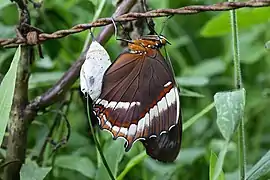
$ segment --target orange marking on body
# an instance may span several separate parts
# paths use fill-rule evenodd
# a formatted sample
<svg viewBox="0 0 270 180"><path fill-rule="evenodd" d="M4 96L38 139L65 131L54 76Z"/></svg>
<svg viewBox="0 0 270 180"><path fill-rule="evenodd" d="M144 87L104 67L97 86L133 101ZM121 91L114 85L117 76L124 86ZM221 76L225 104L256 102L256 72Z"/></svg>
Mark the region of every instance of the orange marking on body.
<svg viewBox="0 0 270 180"><path fill-rule="evenodd" d="M135 51L142 52L146 52L146 48L142 46L135 44L129 43L128 46L130 50Z"/></svg>
<svg viewBox="0 0 270 180"><path fill-rule="evenodd" d="M134 42L133 40L134 44L140 45L146 47L151 46L152 47L159 43L159 42L151 40L137 39L139 40L134 40Z"/></svg>

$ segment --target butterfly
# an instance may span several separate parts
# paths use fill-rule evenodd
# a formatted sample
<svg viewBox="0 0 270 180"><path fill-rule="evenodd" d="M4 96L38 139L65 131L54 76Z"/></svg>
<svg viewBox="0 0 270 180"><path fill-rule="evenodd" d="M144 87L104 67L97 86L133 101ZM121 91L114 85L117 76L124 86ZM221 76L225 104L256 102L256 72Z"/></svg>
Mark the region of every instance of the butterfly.
<svg viewBox="0 0 270 180"><path fill-rule="evenodd" d="M167 60L165 60L160 51L161 47L168 43L165 37L156 35L147 35L135 40L128 40L128 46L129 50L119 55L117 59L111 64L104 74L102 83L101 94L94 103L93 108L95 114L98 118L100 127L110 132L114 139L121 138L125 139L125 150L128 151L136 141L140 140L145 147L148 155L157 160L164 162L171 162L175 160L180 150L182 134L182 119L181 114L179 93L172 68Z"/></svg>

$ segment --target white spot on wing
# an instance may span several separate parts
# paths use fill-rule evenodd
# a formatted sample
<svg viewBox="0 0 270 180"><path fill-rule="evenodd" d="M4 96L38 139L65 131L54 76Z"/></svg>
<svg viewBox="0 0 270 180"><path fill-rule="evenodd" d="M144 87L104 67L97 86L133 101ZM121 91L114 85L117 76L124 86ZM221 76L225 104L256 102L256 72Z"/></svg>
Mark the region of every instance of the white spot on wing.
<svg viewBox="0 0 270 180"><path fill-rule="evenodd" d="M132 107L136 105L139 106L140 104L140 102L120 102L112 101L108 102L107 100L101 99L97 99L97 100L95 104L100 104L107 108L119 109L120 108L127 109Z"/></svg>
<svg viewBox="0 0 270 180"><path fill-rule="evenodd" d="M154 118L154 117L158 117L159 114L157 106L156 105L152 108L151 108L149 112L150 116L150 124Z"/></svg>
<svg viewBox="0 0 270 180"><path fill-rule="evenodd" d="M109 108L115 108L117 104L118 103L114 101L110 101L110 103L106 106L104 107Z"/></svg>
<svg viewBox="0 0 270 180"><path fill-rule="evenodd" d="M128 130L129 129L122 127L121 127L120 130L120 132L124 134L126 137Z"/></svg>
<svg viewBox="0 0 270 180"><path fill-rule="evenodd" d="M135 124L131 124L128 131L128 136L134 136L136 132L137 128L137 125Z"/></svg>
<svg viewBox="0 0 270 180"><path fill-rule="evenodd" d="M118 102L116 107L114 108L116 109L120 108L127 109L129 108L130 104L129 102Z"/></svg>
<svg viewBox="0 0 270 180"><path fill-rule="evenodd" d="M177 111L176 119L176 123L178 123L180 114L180 99L177 87L174 87L174 89L176 97L176 113Z"/></svg>
<svg viewBox="0 0 270 180"><path fill-rule="evenodd" d="M135 105L139 106L140 104L140 102L131 102L131 107L135 106Z"/></svg>
<svg viewBox="0 0 270 180"><path fill-rule="evenodd" d="M140 103L141 102L130 102L132 103L128 102L118 102L116 107L115 108L115 109L122 108L127 109L132 107L136 105L138 105L139 107Z"/></svg>
<svg viewBox="0 0 270 180"><path fill-rule="evenodd" d="M163 86L166 87L167 87L173 83L170 81L168 82Z"/></svg>
<svg viewBox="0 0 270 180"><path fill-rule="evenodd" d="M138 127L137 130L138 132L142 132L144 130L145 126L145 117L144 117L140 119L138 123Z"/></svg>
<svg viewBox="0 0 270 180"><path fill-rule="evenodd" d="M168 109L167 103L166 102L166 98L164 97L159 101L158 101L157 105L160 112L163 112Z"/></svg>
<svg viewBox="0 0 270 180"><path fill-rule="evenodd" d="M145 121L146 127L149 127L150 125L149 113L146 113L145 116Z"/></svg>
<svg viewBox="0 0 270 180"><path fill-rule="evenodd" d="M108 121L106 121L106 125L107 125L111 128L112 128L112 124Z"/></svg>
<svg viewBox="0 0 270 180"><path fill-rule="evenodd" d="M97 103L103 105L105 108L108 104L108 101L100 99L98 99L99 102Z"/></svg>
<svg viewBox="0 0 270 180"><path fill-rule="evenodd" d="M113 131L118 132L119 132L120 128L117 126L113 126L112 129Z"/></svg>
<svg viewBox="0 0 270 180"><path fill-rule="evenodd" d="M166 98L167 100L168 106L170 106L175 103L176 100L175 91L173 87L169 92L169 93L166 94Z"/></svg>

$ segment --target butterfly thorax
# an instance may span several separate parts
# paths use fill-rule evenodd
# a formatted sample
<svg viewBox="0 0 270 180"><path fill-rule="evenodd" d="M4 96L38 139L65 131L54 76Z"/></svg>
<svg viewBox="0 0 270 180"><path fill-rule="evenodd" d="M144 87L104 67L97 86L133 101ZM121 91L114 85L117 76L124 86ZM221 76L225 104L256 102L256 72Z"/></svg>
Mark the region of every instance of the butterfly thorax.
<svg viewBox="0 0 270 180"><path fill-rule="evenodd" d="M167 40L164 38L160 36L150 35L146 36L144 36L139 39L135 40L132 41L128 43L128 47L131 53L142 55L154 56L155 55L157 50L159 49L167 43Z"/></svg>

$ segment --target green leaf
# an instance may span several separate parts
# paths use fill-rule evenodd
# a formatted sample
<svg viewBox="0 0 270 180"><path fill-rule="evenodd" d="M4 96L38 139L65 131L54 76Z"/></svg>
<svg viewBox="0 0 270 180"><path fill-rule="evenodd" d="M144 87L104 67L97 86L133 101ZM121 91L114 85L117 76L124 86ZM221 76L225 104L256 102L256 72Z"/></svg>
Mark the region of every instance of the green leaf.
<svg viewBox="0 0 270 180"><path fill-rule="evenodd" d="M11 56L12 58L15 52L14 50L10 50L2 52L1 51L0 62L0 71L4 70L1 68L4 67L3 65L7 59L9 59ZM1 33L1 28L0 31Z"/></svg>
<svg viewBox="0 0 270 180"><path fill-rule="evenodd" d="M40 59L39 60L35 62L36 67L38 67L44 69L51 69L55 66L54 65L52 61L49 56L45 55L44 58Z"/></svg>
<svg viewBox="0 0 270 180"><path fill-rule="evenodd" d="M226 69L226 64L219 58L212 58L214 59L205 60L201 63L197 65L194 67L186 68L183 74L186 76L197 76L210 77L219 74L223 73Z"/></svg>
<svg viewBox="0 0 270 180"><path fill-rule="evenodd" d="M263 23L268 23L268 22L270 18L270 7L266 7L262 8L244 9L237 10L237 14L238 24L239 30L246 28L249 28L255 25ZM230 20L230 16L229 12L223 12L218 15L214 17L206 23L202 29L201 30L200 34L205 37L213 37L225 35L231 32Z"/></svg>
<svg viewBox="0 0 270 180"><path fill-rule="evenodd" d="M105 157L112 172L115 178L118 171L118 167L119 163L122 159L124 154L124 141L121 139L117 139L116 141L112 141L111 145L103 151ZM98 180L110 179L110 177L103 163L101 163L99 168L97 171L95 179Z"/></svg>
<svg viewBox="0 0 270 180"><path fill-rule="evenodd" d="M255 180L260 179L260 177L266 174L270 171L270 151L268 151L252 168L248 171L246 180Z"/></svg>
<svg viewBox="0 0 270 180"><path fill-rule="evenodd" d="M10 38L13 36L14 32L14 27L12 26L8 26L1 23L0 24L0 28L1 36L7 38L9 37ZM1 10L1 6L0 8Z"/></svg>
<svg viewBox="0 0 270 180"><path fill-rule="evenodd" d="M147 158L145 161L145 165L152 171L153 171L157 178L155 179L160 180L168 180L172 179L172 175L182 166L187 165L191 165L194 161L200 157L205 153L205 149L203 148L197 147L199 148L195 148L181 149L181 150L175 162L176 163L169 163L165 164L158 161L154 160L151 158Z"/></svg>
<svg viewBox="0 0 270 180"><path fill-rule="evenodd" d="M7 73L1 83L0 88L0 118L1 116L0 124L0 144L2 144L2 142L5 132L6 127L9 120L9 117L11 109L13 98L15 86L16 77L17 69L20 57L21 52L21 48L20 45L15 54L10 67Z"/></svg>
<svg viewBox="0 0 270 180"><path fill-rule="evenodd" d="M195 148L189 148L181 149L181 150L176 160L178 162L182 164L183 165L187 164L190 165L197 159L204 154L205 154L205 149L202 147L197 147Z"/></svg>
<svg viewBox="0 0 270 180"><path fill-rule="evenodd" d="M217 161L218 158L216 154L212 151L211 152L210 160L209 173L209 179L212 180L214 179L214 174L215 168ZM222 170L218 177L218 180L222 180L226 179L224 177L224 173Z"/></svg>
<svg viewBox="0 0 270 180"><path fill-rule="evenodd" d="M269 41L265 43L265 47L266 49L270 49L270 41Z"/></svg>
<svg viewBox="0 0 270 180"><path fill-rule="evenodd" d="M193 97L201 98L205 96L201 94L200 93L189 90L185 88L180 88L180 96Z"/></svg>
<svg viewBox="0 0 270 180"><path fill-rule="evenodd" d="M0 0L0 10L10 4L11 4L11 2L6 0Z"/></svg>
<svg viewBox="0 0 270 180"><path fill-rule="evenodd" d="M239 171L237 168L237 170L232 172L226 173L225 174L225 179L228 180L239 180Z"/></svg>
<svg viewBox="0 0 270 180"><path fill-rule="evenodd" d="M144 162L144 166L152 172L158 178L156 178L157 180L160 179L161 176L163 180L166 180L170 178L171 174L177 170L177 164L175 163L171 163L165 164L155 160L151 158L147 158ZM180 166L180 163L179 164Z"/></svg>
<svg viewBox="0 0 270 180"><path fill-rule="evenodd" d="M58 80L61 78L64 73L62 72L41 72L37 73L33 73L30 77L29 82L29 89L33 89L39 87L45 86L49 86L53 84Z"/></svg>
<svg viewBox="0 0 270 180"><path fill-rule="evenodd" d="M98 0L87 0L89 1L95 6L97 6L98 2Z"/></svg>
<svg viewBox="0 0 270 180"><path fill-rule="evenodd" d="M117 178L117 180L121 180L124 179L125 175L135 166L138 164L140 164L147 156L146 152L144 151L139 154L135 156L131 159L130 160L126 165L125 168Z"/></svg>
<svg viewBox="0 0 270 180"><path fill-rule="evenodd" d="M55 163L55 166L76 171L79 172L85 176L89 178L94 178L96 169L93 163L89 158L80 156L68 155L57 156Z"/></svg>
<svg viewBox="0 0 270 180"><path fill-rule="evenodd" d="M178 84L182 87L183 86L194 87L198 87L207 85L209 83L209 79L208 77L198 76L187 76L185 77L176 77L176 80Z"/></svg>
<svg viewBox="0 0 270 180"><path fill-rule="evenodd" d="M214 95L214 99L215 105L217 112L217 124L221 133L226 140L229 141L231 137L234 133L240 121L244 114L245 100L245 91L246 90L242 89L241 90L237 90L229 92L219 92Z"/></svg>
<svg viewBox="0 0 270 180"><path fill-rule="evenodd" d="M51 170L53 168L49 167L38 167L38 166L35 162L31 161L27 161L27 163L23 165L21 170L20 173L21 180L43 180L46 176Z"/></svg>
<svg viewBox="0 0 270 180"><path fill-rule="evenodd" d="M218 180L218 179L220 175L221 173L222 175L222 169L224 162L224 161L227 151L229 145L229 141L226 141L223 146L222 150L219 153L218 159L216 161L214 168L213 180ZM224 177L224 174L223 175Z"/></svg>
<svg viewBox="0 0 270 180"><path fill-rule="evenodd" d="M211 141L209 145L209 148L215 152L219 152L220 151L224 148L224 144L226 143L226 140L222 139L215 139L211 140ZM237 152L237 144L234 142L229 142L227 151Z"/></svg>
<svg viewBox="0 0 270 180"><path fill-rule="evenodd" d="M214 107L214 102L213 102L207 106L202 110L196 114L186 121L183 125L183 131L184 131L188 128L190 127L203 116L208 112Z"/></svg>
<svg viewBox="0 0 270 180"><path fill-rule="evenodd" d="M261 44L257 43L252 44L254 45L243 45L245 46L240 45L241 49L240 51L241 57L241 63L250 64L252 64L256 62L262 58L260 57L262 57L267 53ZM249 50L252 49L252 51ZM255 52L257 53L254 53Z"/></svg>

